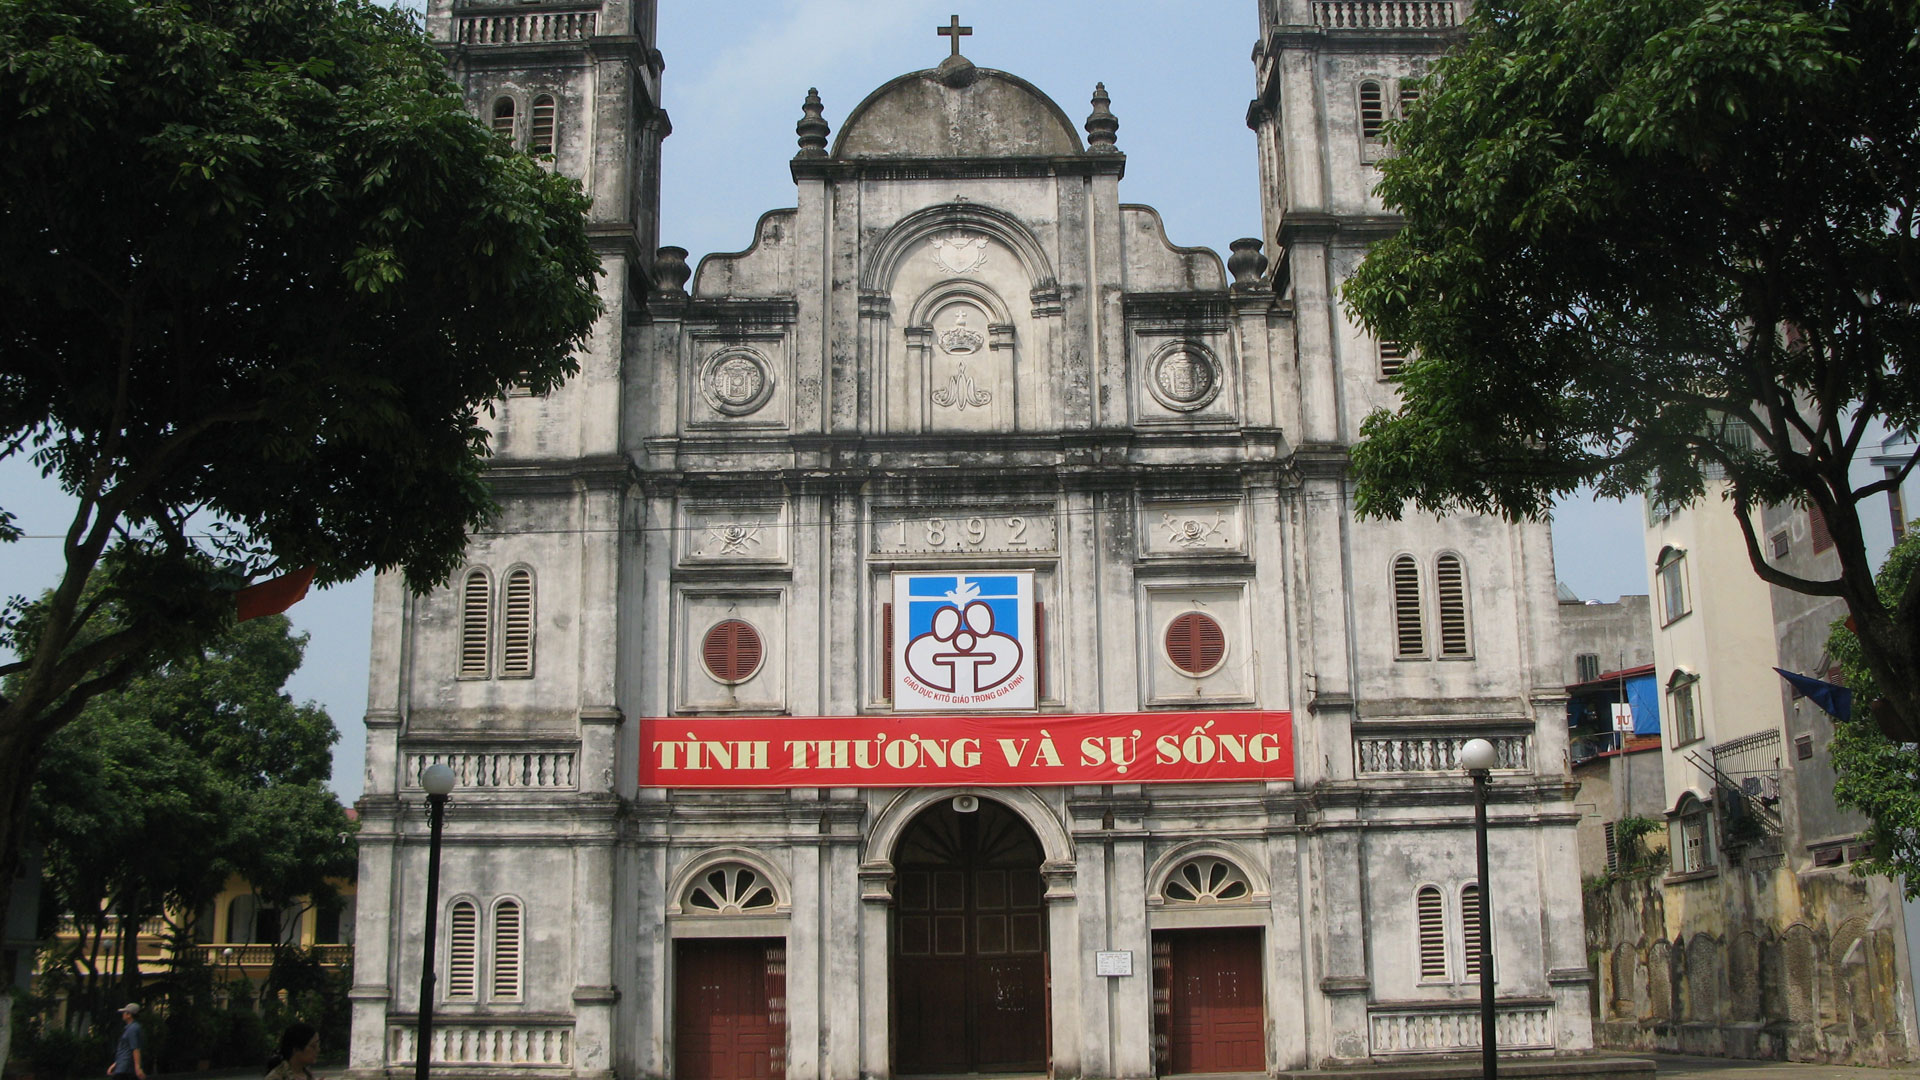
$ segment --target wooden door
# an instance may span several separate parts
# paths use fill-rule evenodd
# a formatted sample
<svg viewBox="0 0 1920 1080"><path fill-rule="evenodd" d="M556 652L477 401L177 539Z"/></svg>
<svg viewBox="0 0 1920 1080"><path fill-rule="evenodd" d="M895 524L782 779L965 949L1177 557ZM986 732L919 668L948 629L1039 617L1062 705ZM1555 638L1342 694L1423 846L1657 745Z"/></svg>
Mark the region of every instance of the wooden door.
<svg viewBox="0 0 1920 1080"><path fill-rule="evenodd" d="M1265 1072L1265 1003L1262 990L1261 935L1258 929L1231 929L1163 931L1154 934L1154 966L1155 1040L1157 1064L1162 1073Z"/></svg>
<svg viewBox="0 0 1920 1080"><path fill-rule="evenodd" d="M1046 927L1038 840L1017 816L994 802L982 800L978 811L961 815L945 802L921 815L903 837L898 850L892 951L894 1072L904 1074L1016 1071L1037 1072L1047 1068Z"/></svg>
<svg viewBox="0 0 1920 1080"><path fill-rule="evenodd" d="M682 939L676 943L675 1012L675 1080L783 1080L786 1034L785 995L785 945L783 939Z"/></svg>

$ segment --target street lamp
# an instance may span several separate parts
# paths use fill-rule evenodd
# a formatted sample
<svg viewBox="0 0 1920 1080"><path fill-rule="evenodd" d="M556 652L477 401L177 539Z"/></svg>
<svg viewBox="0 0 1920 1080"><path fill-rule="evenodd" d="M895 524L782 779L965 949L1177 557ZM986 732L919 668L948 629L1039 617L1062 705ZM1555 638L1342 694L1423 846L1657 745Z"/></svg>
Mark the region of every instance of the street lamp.
<svg viewBox="0 0 1920 1080"><path fill-rule="evenodd" d="M1490 894L1488 876L1487 797L1491 771L1498 763L1497 752L1489 740L1475 737L1465 743L1459 754L1459 763L1472 777L1475 810L1479 936L1478 970L1480 983L1483 1080L1495 1080L1497 1073L1497 1059Z"/></svg>
<svg viewBox="0 0 1920 1080"><path fill-rule="evenodd" d="M442 828L445 806L457 780L453 770L444 763L435 763L421 773L421 785L427 795L430 824L430 844L423 946L423 971L421 983L416 1053L415 1080L428 1080L430 1068L431 1040L435 974L437 897Z"/></svg>
<svg viewBox="0 0 1920 1080"><path fill-rule="evenodd" d="M222 949L222 970L225 976L226 982L225 992L223 996L227 1003L231 1005L235 967L234 963L235 951L230 945ZM229 928L229 939L231 939L231 928Z"/></svg>

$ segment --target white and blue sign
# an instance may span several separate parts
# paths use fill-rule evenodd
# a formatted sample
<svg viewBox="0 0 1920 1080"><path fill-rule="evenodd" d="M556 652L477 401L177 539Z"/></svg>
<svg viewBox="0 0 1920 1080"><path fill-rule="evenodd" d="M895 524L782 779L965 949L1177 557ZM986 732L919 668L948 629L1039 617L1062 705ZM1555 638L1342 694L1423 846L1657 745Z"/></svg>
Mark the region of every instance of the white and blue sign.
<svg viewBox="0 0 1920 1080"><path fill-rule="evenodd" d="M894 573L893 698L895 710L910 711L1035 709L1035 640L1032 571L975 573Z"/></svg>

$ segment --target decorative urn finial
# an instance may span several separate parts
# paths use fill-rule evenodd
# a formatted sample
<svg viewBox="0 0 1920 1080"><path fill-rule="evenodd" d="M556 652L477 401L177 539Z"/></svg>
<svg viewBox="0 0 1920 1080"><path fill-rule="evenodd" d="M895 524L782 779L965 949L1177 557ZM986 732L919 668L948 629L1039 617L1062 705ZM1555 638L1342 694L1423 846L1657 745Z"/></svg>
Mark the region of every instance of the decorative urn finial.
<svg viewBox="0 0 1920 1080"><path fill-rule="evenodd" d="M1229 243L1231 254L1227 261L1227 266L1233 277L1232 286L1238 290L1258 287L1270 261L1262 252L1263 242L1256 238L1240 238Z"/></svg>
<svg viewBox="0 0 1920 1080"><path fill-rule="evenodd" d="M669 296L686 296L685 284L693 272L687 262L688 254L686 249L675 246L663 246L658 249L653 268L657 293Z"/></svg>
<svg viewBox="0 0 1920 1080"><path fill-rule="evenodd" d="M829 125L823 118L823 105L816 88L810 88L803 104L803 117L795 124L800 152L795 156L803 158L827 158L827 137L829 133Z"/></svg>
<svg viewBox="0 0 1920 1080"><path fill-rule="evenodd" d="M1093 110L1085 122L1084 128L1088 134L1089 151L1115 152L1116 132L1120 124L1109 109L1110 98L1102 83L1097 83L1091 102Z"/></svg>

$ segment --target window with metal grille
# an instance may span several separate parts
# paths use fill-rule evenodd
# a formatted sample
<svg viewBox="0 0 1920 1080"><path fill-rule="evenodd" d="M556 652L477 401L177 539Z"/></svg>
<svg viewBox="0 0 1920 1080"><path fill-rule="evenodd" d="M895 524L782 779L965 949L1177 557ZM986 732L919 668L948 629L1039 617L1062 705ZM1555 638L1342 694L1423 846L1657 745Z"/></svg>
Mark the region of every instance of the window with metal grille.
<svg viewBox="0 0 1920 1080"><path fill-rule="evenodd" d="M1672 727L1671 733L1674 746L1678 746L1701 738L1696 710L1696 687L1698 676L1676 669L1668 681L1667 690Z"/></svg>
<svg viewBox="0 0 1920 1080"><path fill-rule="evenodd" d="M522 991L522 914L519 902L512 900L502 900L494 908L491 961L491 996L496 1000L518 1000Z"/></svg>
<svg viewBox="0 0 1920 1080"><path fill-rule="evenodd" d="M1461 916L1464 977L1468 980L1477 982L1480 977L1480 956L1482 925L1479 892L1477 883L1469 883L1461 889Z"/></svg>
<svg viewBox="0 0 1920 1080"><path fill-rule="evenodd" d="M511 677L527 677L533 674L533 644L535 619L533 575L529 569L522 567L509 571L504 586L504 611L502 642L501 675Z"/></svg>
<svg viewBox="0 0 1920 1080"><path fill-rule="evenodd" d="M1817 554L1833 548L1834 544L1824 512L1818 504L1809 503L1808 514L1812 550Z"/></svg>
<svg viewBox="0 0 1920 1080"><path fill-rule="evenodd" d="M1659 582L1663 601L1663 615L1665 623L1670 623L1689 613L1690 609L1685 580L1685 551L1676 548L1668 547L1663 549L1656 563L1656 576Z"/></svg>
<svg viewBox="0 0 1920 1080"><path fill-rule="evenodd" d="M1165 655L1175 668L1189 676L1204 676L1218 668L1224 657L1226 643L1223 628L1212 617L1200 612L1186 612L1177 616L1169 623L1164 636Z"/></svg>
<svg viewBox="0 0 1920 1080"><path fill-rule="evenodd" d="M1606 861L1606 866L1609 871L1617 870L1619 865L1618 843L1616 833L1616 822L1604 822L1604 838Z"/></svg>
<svg viewBox="0 0 1920 1080"><path fill-rule="evenodd" d="M1361 128L1363 139L1370 140L1378 140L1382 134L1385 117L1382 85L1378 82L1369 80L1361 82L1359 89Z"/></svg>
<svg viewBox="0 0 1920 1080"><path fill-rule="evenodd" d="M492 612L492 592L490 580L485 570L476 568L466 575L462 600L461 643L459 673L461 677L484 678L489 674Z"/></svg>
<svg viewBox="0 0 1920 1080"><path fill-rule="evenodd" d="M514 137L516 124L516 104L510 96L497 99L493 107L492 128L495 133L510 140Z"/></svg>
<svg viewBox="0 0 1920 1080"><path fill-rule="evenodd" d="M1810 760L1813 756L1813 740L1811 736L1798 736L1795 740L1795 752L1796 760Z"/></svg>
<svg viewBox="0 0 1920 1080"><path fill-rule="evenodd" d="M1448 978L1443 905L1443 898L1439 888L1426 886L1417 890L1416 905L1420 974L1421 979L1442 980Z"/></svg>
<svg viewBox="0 0 1920 1080"><path fill-rule="evenodd" d="M1436 587L1438 596L1440 656L1462 658L1472 656L1468 616L1467 595L1463 563L1457 555L1445 554L1436 559Z"/></svg>
<svg viewBox="0 0 1920 1080"><path fill-rule="evenodd" d="M1582 653L1576 655L1576 681L1582 683L1597 681L1600 674L1599 658L1597 654L1587 653Z"/></svg>
<svg viewBox="0 0 1920 1080"><path fill-rule="evenodd" d="M1393 611L1396 637L1395 650L1398 657L1422 657L1426 653L1418 565L1412 555L1400 555L1393 561L1392 569Z"/></svg>
<svg viewBox="0 0 1920 1080"><path fill-rule="evenodd" d="M556 144L556 103L552 95L540 95L533 100L530 112L529 154L545 155L554 153Z"/></svg>
<svg viewBox="0 0 1920 1080"><path fill-rule="evenodd" d="M1770 538L1773 558L1778 559L1786 558L1790 551L1790 535L1788 530L1782 529L1773 533Z"/></svg>
<svg viewBox="0 0 1920 1080"><path fill-rule="evenodd" d="M1378 341L1379 371L1381 378L1393 378L1401 375L1408 357L1408 349L1404 342L1385 340Z"/></svg>
<svg viewBox="0 0 1920 1080"><path fill-rule="evenodd" d="M472 999L476 997L477 979L477 909L471 901L459 900L451 906L448 921L448 952L446 986L446 998L451 999Z"/></svg>
<svg viewBox="0 0 1920 1080"><path fill-rule="evenodd" d="M764 646L756 629L743 620L729 619L715 625L706 633L702 646L702 660L709 674L719 682L730 684L745 682L756 674L764 657Z"/></svg>

